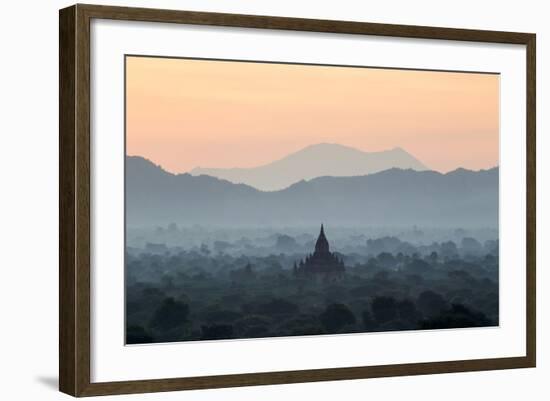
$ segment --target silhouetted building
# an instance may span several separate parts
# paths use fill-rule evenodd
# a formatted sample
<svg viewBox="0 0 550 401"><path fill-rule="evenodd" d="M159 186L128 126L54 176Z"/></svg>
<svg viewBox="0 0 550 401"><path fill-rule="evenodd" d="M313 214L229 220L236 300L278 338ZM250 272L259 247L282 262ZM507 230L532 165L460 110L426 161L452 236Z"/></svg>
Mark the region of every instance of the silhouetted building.
<svg viewBox="0 0 550 401"><path fill-rule="evenodd" d="M321 225L320 233L315 245L315 249L314 253L307 256L305 260L300 260L299 264L294 263L294 274L299 277L318 275L324 278L338 278L344 275L345 269L344 263L335 253L331 253L328 241L325 235L323 225Z"/></svg>

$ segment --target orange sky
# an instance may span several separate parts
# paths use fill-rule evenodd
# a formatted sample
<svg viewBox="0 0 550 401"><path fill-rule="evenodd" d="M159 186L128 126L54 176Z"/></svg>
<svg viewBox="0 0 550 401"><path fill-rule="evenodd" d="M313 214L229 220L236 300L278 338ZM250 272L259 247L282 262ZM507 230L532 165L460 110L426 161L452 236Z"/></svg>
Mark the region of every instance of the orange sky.
<svg viewBox="0 0 550 401"><path fill-rule="evenodd" d="M336 143L367 151L377 151L400 146L432 169L444 172L460 167L472 169L490 168L498 165L499 111L499 75L437 72L236 62L137 57L126 57L127 155L142 155L172 172L185 172L197 167L252 167L265 164L312 144L321 143Z"/></svg>

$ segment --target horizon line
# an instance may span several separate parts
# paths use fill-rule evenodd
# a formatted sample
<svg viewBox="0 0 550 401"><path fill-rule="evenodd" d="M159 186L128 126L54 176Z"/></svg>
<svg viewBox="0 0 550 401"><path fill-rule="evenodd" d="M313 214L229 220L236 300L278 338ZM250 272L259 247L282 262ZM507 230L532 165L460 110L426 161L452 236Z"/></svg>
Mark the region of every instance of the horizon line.
<svg viewBox="0 0 550 401"><path fill-rule="evenodd" d="M188 173L190 172L177 173L170 172L161 165L156 163L149 158L139 155L130 155L126 154L124 158L140 158L150 163L164 172L173 176L182 176L187 175L191 177L208 177L220 181L226 182L235 185L244 185L257 191L266 193L282 191L287 189L301 182L310 182L317 179L324 178L348 178L365 177L383 173L391 170L406 171L411 171L419 173L434 173L445 176L456 172L462 170L473 173L477 173L484 172L496 169L499 169L500 165L496 165L492 167L476 170L462 167L458 167L445 173L435 170L425 169L427 170L416 170L412 168L407 168L393 167L367 174L343 176L325 175L321 175L307 179L301 179L292 183L285 187L272 190L266 190L258 188L253 185L241 182L237 183L224 178L222 178L207 174L201 174L195 175Z"/></svg>

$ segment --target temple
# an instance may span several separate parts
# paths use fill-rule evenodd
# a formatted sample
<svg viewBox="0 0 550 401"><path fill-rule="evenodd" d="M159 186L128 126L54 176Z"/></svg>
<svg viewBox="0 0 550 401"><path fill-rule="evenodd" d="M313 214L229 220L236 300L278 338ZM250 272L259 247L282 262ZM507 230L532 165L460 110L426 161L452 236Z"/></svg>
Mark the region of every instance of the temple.
<svg viewBox="0 0 550 401"><path fill-rule="evenodd" d="M329 244L324 232L324 228L322 224L320 233L315 245L315 249L314 253L307 256L305 260L301 260L298 264L294 263L294 272L295 276L300 277L322 276L324 278L338 278L342 277L345 271L345 267L343 261L335 254L330 252Z"/></svg>

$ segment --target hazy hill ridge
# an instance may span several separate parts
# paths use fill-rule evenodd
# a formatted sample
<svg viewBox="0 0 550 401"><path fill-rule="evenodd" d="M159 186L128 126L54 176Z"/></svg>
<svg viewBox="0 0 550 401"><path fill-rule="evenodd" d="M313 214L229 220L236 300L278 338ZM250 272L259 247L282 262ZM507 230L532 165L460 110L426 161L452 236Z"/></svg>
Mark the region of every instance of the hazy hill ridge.
<svg viewBox="0 0 550 401"><path fill-rule="evenodd" d="M227 180L233 183L243 183L264 191L271 191L283 189L301 180L309 180L317 177L326 176L340 177L366 175L392 168L412 169L420 171L428 169L422 163L404 150L399 148L378 152L365 152L343 145L323 143L309 146L283 158L261 166L252 168L202 168L198 167L190 171L191 176L206 175Z"/></svg>
<svg viewBox="0 0 550 401"><path fill-rule="evenodd" d="M205 175L171 174L143 158L134 156L126 158L126 206L127 222L128 226L163 225L172 222L185 225L193 224L226 226L261 225L282 225L317 224L322 221L328 224L341 225L359 225L398 226L405 225L466 227L471 226L498 227L498 192L499 168L477 171L460 169L444 174L432 171L418 171L393 168L375 174L345 177L320 177L307 181L300 181L280 191L264 192L243 184L234 184L228 181Z"/></svg>

